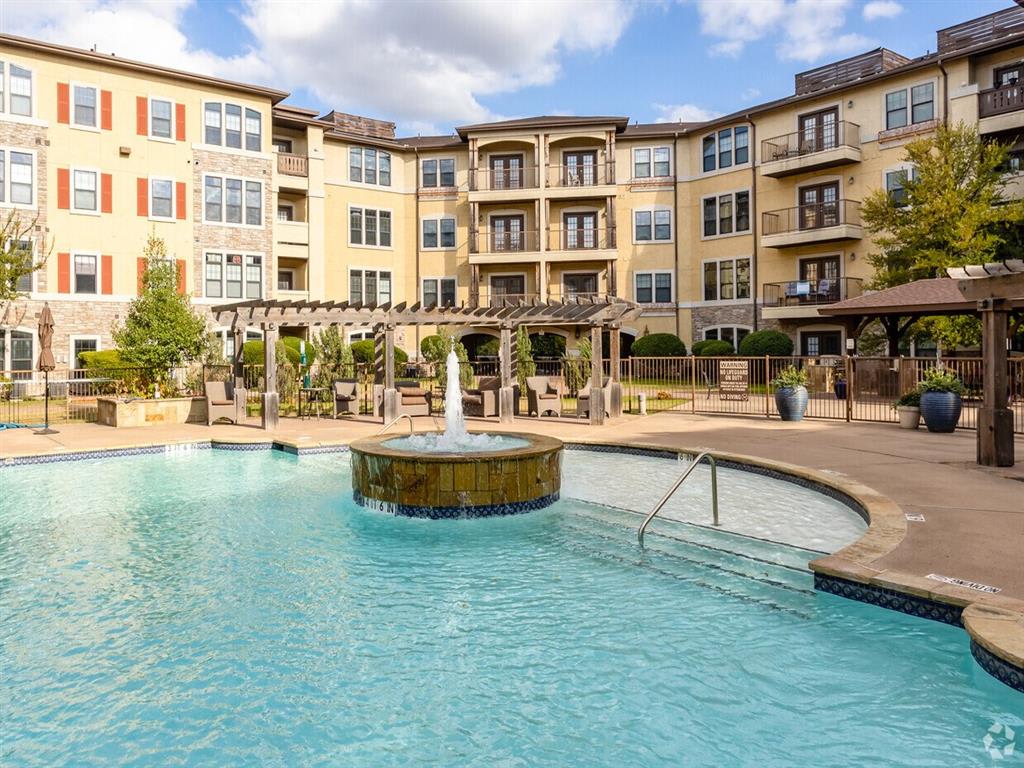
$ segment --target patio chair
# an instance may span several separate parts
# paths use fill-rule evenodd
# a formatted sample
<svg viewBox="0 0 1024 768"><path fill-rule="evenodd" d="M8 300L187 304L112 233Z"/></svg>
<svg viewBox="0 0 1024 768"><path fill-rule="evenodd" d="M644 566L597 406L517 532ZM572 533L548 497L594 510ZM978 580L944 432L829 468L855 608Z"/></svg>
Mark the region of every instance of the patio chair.
<svg viewBox="0 0 1024 768"><path fill-rule="evenodd" d="M237 424L233 386L232 382L216 381L205 381L204 387L207 409L207 422L210 427L217 419L225 418Z"/></svg>
<svg viewBox="0 0 1024 768"><path fill-rule="evenodd" d="M590 411L590 402L591 384L589 380L578 393L577 398L577 416L589 415ZM607 389L609 381L609 377L604 377L602 381L602 387L607 393ZM611 416L606 407L604 415Z"/></svg>
<svg viewBox="0 0 1024 768"><path fill-rule="evenodd" d="M536 413L538 419L546 413L551 413L556 416L561 416L562 406L562 390L560 381L546 376L533 376L527 378L528 411L531 415Z"/></svg>
<svg viewBox="0 0 1024 768"><path fill-rule="evenodd" d="M465 415L482 417L497 416L499 409L500 378L495 376L486 376L479 379L478 388L462 389L462 402Z"/></svg>
<svg viewBox="0 0 1024 768"><path fill-rule="evenodd" d="M360 388L358 382L354 380L345 379L334 382L333 388L334 396L334 419L343 414L358 415L359 410Z"/></svg>

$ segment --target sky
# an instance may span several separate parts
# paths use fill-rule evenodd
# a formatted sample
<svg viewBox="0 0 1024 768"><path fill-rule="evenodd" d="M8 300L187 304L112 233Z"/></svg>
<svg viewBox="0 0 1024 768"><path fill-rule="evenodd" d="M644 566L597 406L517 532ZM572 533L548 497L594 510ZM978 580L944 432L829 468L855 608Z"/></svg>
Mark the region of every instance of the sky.
<svg viewBox="0 0 1024 768"><path fill-rule="evenodd" d="M1011 6L1011 0L573 0L449 0L445 2L403 0L0 0L0 31L103 52L200 73L275 87L292 93L286 103L324 110L336 109L395 122L400 136L450 133L457 125L542 114L621 115L640 122L703 120L793 93L794 73L883 45L911 58L936 49L935 30Z"/></svg>

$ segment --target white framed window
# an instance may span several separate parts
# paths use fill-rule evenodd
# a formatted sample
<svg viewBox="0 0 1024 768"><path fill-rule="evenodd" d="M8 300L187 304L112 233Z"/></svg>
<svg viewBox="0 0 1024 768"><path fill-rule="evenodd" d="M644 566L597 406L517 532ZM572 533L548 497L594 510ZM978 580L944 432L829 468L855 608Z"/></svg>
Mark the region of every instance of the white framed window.
<svg viewBox="0 0 1024 768"><path fill-rule="evenodd" d="M34 354L35 350L36 334L34 330L23 328L0 328L0 369L14 372L12 378L16 379L31 377L36 362Z"/></svg>
<svg viewBox="0 0 1024 768"><path fill-rule="evenodd" d="M421 297L423 305L428 306L436 305L443 306L454 306L456 302L456 293L457 281L455 277L428 277L421 280Z"/></svg>
<svg viewBox="0 0 1024 768"><path fill-rule="evenodd" d="M893 91L887 92L885 98L886 130L894 129L929 121L935 118L935 82L928 82Z"/></svg>
<svg viewBox="0 0 1024 768"><path fill-rule="evenodd" d="M392 248L392 212L387 210L349 206L349 227L350 235L349 244L358 246L376 248Z"/></svg>
<svg viewBox="0 0 1024 768"><path fill-rule="evenodd" d="M456 186L455 175L455 158L441 158L439 159L422 159L421 164L421 185L425 188L452 187Z"/></svg>
<svg viewBox="0 0 1024 768"><path fill-rule="evenodd" d="M35 193L35 177L36 155L34 151L28 151L7 147L0 147L0 205L17 208L34 208L36 204Z"/></svg>
<svg viewBox="0 0 1024 768"><path fill-rule="evenodd" d="M203 186L204 203L203 208L203 222L236 226L261 227L263 222L263 185L261 181L235 177L212 175L204 175Z"/></svg>
<svg viewBox="0 0 1024 768"><path fill-rule="evenodd" d="M349 301L381 305L392 301L392 275L390 270L365 269L361 268L349 268Z"/></svg>
<svg viewBox="0 0 1024 768"><path fill-rule="evenodd" d="M33 70L13 62L0 61L0 113L7 113L11 115L32 118L34 114L33 81Z"/></svg>
<svg viewBox="0 0 1024 768"><path fill-rule="evenodd" d="M174 102L168 99L153 97L149 97L149 134L150 138L170 141L174 141Z"/></svg>
<svg viewBox="0 0 1024 768"><path fill-rule="evenodd" d="M289 154L293 152L293 142L291 138L275 137L271 140L276 152Z"/></svg>
<svg viewBox="0 0 1024 768"><path fill-rule="evenodd" d="M81 354L89 352L96 352L101 350L101 337L98 335L84 334L74 334L69 336L69 367L73 369L80 369L85 367L84 360L81 359Z"/></svg>
<svg viewBox="0 0 1024 768"><path fill-rule="evenodd" d="M349 180L352 182L372 185L391 186L391 154L386 151L368 147L360 147L354 146L349 148Z"/></svg>
<svg viewBox="0 0 1024 768"><path fill-rule="evenodd" d="M706 173L743 165L750 161L749 142L749 126L744 125L721 129L704 136L702 140L702 171Z"/></svg>
<svg viewBox="0 0 1024 768"><path fill-rule="evenodd" d="M737 352L741 342L752 330L751 326L735 325L722 325L703 328L702 335L704 340L719 340L729 342L733 347Z"/></svg>
<svg viewBox="0 0 1024 768"><path fill-rule="evenodd" d="M422 250L436 249L454 249L456 245L456 217L443 216L423 219L421 223L422 234L421 239Z"/></svg>
<svg viewBox="0 0 1024 768"><path fill-rule="evenodd" d="M212 334L221 341L224 356L226 360L230 361L234 359L235 355L234 334L231 328L221 327L213 329ZM247 328L245 337L245 341L262 340L264 335L260 329Z"/></svg>
<svg viewBox="0 0 1024 768"><path fill-rule="evenodd" d="M227 251L206 251L204 255L204 295L209 298L246 299L257 299L263 297L263 255L258 253L246 253Z"/></svg>
<svg viewBox="0 0 1024 768"><path fill-rule="evenodd" d="M262 150L262 116L260 112L250 108L246 108L244 129L245 135L245 147L247 151L258 152Z"/></svg>
<svg viewBox="0 0 1024 768"><path fill-rule="evenodd" d="M652 270L634 272L634 297L636 302L641 304L664 303L671 303L674 297L673 286L673 274L671 270Z"/></svg>
<svg viewBox="0 0 1024 768"><path fill-rule="evenodd" d="M295 221L295 205L291 203L278 202L276 218L278 222L291 222Z"/></svg>
<svg viewBox="0 0 1024 768"><path fill-rule="evenodd" d="M750 289L751 261L750 257L731 258L703 261L703 301L724 301L750 299Z"/></svg>
<svg viewBox="0 0 1024 768"><path fill-rule="evenodd" d="M279 267L277 271L277 291L291 291L295 290L296 281L295 276L295 270L291 268L283 268Z"/></svg>
<svg viewBox="0 0 1024 768"><path fill-rule="evenodd" d="M657 146L654 147L633 148L633 178L637 179L646 178L664 178L672 175L672 157L671 146Z"/></svg>
<svg viewBox="0 0 1024 768"><path fill-rule="evenodd" d="M673 241L672 210L666 207L647 207L633 210L633 240L635 244L652 243L665 243Z"/></svg>
<svg viewBox="0 0 1024 768"><path fill-rule="evenodd" d="M750 190L739 191L707 196L702 199L702 214L703 218L702 239L750 232Z"/></svg>
<svg viewBox="0 0 1024 768"><path fill-rule="evenodd" d="M13 242L9 240L5 243L9 253L13 256L17 256L24 261L26 267L32 266L35 262L34 239L28 238ZM14 290L20 294L28 294L34 291L34 271L30 271L25 274L21 274L13 284Z"/></svg>
<svg viewBox="0 0 1024 768"><path fill-rule="evenodd" d="M352 342L364 340L374 340L374 334L372 330L355 330L346 332L346 337L347 343L351 344Z"/></svg>
<svg viewBox="0 0 1024 768"><path fill-rule="evenodd" d="M99 255L90 253L73 253L71 256L73 273L72 292L76 294L97 294L99 286Z"/></svg>
<svg viewBox="0 0 1024 768"><path fill-rule="evenodd" d="M70 123L73 127L95 130L99 130L99 88L93 85L71 82L70 87L71 110Z"/></svg>
<svg viewBox="0 0 1024 768"><path fill-rule="evenodd" d="M884 170L884 183L886 192L893 204L903 208L907 205L905 184L908 179L915 179L917 174L916 167L911 164L904 164L897 167Z"/></svg>
<svg viewBox="0 0 1024 768"><path fill-rule="evenodd" d="M175 214L175 183L174 179L159 177L149 177L149 218L160 220L174 220Z"/></svg>
<svg viewBox="0 0 1024 768"><path fill-rule="evenodd" d="M209 101L203 103L203 139L205 144L255 152L262 151L262 114L257 110L234 103Z"/></svg>
<svg viewBox="0 0 1024 768"><path fill-rule="evenodd" d="M71 210L76 213L99 214L100 174L97 169L73 168L70 170L71 192Z"/></svg>

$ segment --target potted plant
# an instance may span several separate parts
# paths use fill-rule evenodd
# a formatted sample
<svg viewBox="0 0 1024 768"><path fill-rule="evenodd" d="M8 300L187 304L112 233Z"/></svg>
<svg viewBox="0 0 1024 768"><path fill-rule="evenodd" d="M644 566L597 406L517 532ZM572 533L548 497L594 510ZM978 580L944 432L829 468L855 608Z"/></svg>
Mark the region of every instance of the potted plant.
<svg viewBox="0 0 1024 768"><path fill-rule="evenodd" d="M919 386L921 414L929 431L934 432L953 432L958 422L962 407L963 384L955 374L945 369L933 368L925 372L924 379Z"/></svg>
<svg viewBox="0 0 1024 768"><path fill-rule="evenodd" d="M808 402L808 393L806 387L809 378L806 371L791 365L782 370L776 377L771 380L771 384L775 391L774 395L777 409L783 421L798 421L803 418Z"/></svg>
<svg viewBox="0 0 1024 768"><path fill-rule="evenodd" d="M920 421L920 393L916 388L903 394L892 406L897 412L899 416L899 426L903 429L917 429Z"/></svg>

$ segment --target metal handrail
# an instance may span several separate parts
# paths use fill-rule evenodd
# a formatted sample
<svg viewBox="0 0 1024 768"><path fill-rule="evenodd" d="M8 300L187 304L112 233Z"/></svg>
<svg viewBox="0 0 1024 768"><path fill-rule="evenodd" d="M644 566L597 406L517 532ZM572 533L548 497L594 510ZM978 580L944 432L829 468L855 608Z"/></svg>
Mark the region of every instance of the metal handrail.
<svg viewBox="0 0 1024 768"><path fill-rule="evenodd" d="M707 450L697 455L690 465L674 483L648 515L638 530L638 543L642 549L644 545L644 532L652 520L661 510L668 501L703 459L707 458L711 466L712 506L713 514L713 526L719 526L718 498L717 485L717 464L713 455Z"/></svg>
<svg viewBox="0 0 1024 768"><path fill-rule="evenodd" d="M384 433L391 427L403 419L407 419L409 422L409 434L410 436L414 434L414 424L412 416L406 412L393 419L382 427L376 434L379 435Z"/></svg>

